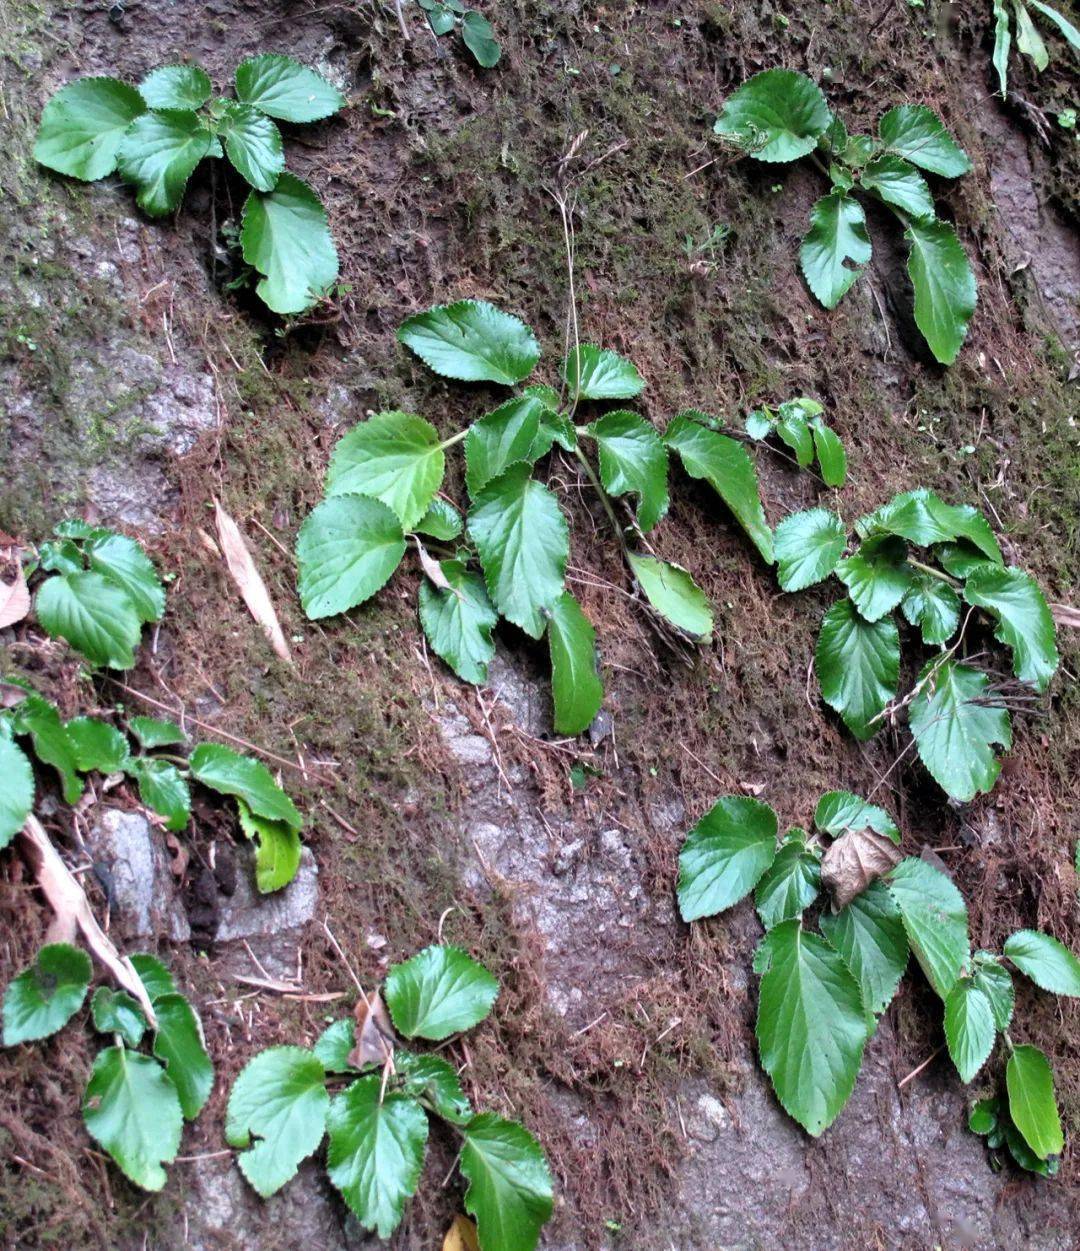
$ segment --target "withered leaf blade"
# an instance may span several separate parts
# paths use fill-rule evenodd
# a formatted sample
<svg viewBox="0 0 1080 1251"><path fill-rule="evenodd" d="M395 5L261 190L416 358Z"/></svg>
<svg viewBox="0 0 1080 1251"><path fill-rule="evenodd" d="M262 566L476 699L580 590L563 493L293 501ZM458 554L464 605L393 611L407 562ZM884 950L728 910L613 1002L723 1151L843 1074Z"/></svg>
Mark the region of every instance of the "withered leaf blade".
<svg viewBox="0 0 1080 1251"><path fill-rule="evenodd" d="M432 558L418 538L416 538L417 553L424 573L437 588L444 590L449 590L460 596L450 584L443 572L440 563Z"/></svg>
<svg viewBox="0 0 1080 1251"><path fill-rule="evenodd" d="M395 1043L395 1033L380 994L376 989L368 996L362 996L355 1007L356 1025L355 1035L356 1043L348 1058L348 1063L355 1068L360 1069L372 1065L384 1066L393 1056Z"/></svg>
<svg viewBox="0 0 1080 1251"><path fill-rule="evenodd" d="M849 830L831 844L824 854L821 865L821 882L831 895L833 912L838 911L866 889L871 883L898 863L902 857L890 838L867 827L862 830Z"/></svg>
<svg viewBox="0 0 1080 1251"><path fill-rule="evenodd" d="M0 582L0 629L14 625L26 617L30 608L30 596L21 566L17 565L13 582L9 583Z"/></svg>
<svg viewBox="0 0 1080 1251"><path fill-rule="evenodd" d="M215 518L219 542L229 571L252 616L263 630L278 657L291 664L292 657L271 599L238 526L228 513L215 500Z"/></svg>
<svg viewBox="0 0 1080 1251"><path fill-rule="evenodd" d="M444 1238L441 1251L480 1251L477 1230L474 1222L464 1215L459 1214L455 1217L453 1222Z"/></svg>

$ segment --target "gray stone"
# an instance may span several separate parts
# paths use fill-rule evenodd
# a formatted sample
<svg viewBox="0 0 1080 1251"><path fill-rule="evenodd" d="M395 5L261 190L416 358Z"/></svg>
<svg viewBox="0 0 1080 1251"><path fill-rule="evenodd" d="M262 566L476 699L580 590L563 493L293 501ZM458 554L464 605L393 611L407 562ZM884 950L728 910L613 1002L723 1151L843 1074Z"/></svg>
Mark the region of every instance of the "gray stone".
<svg viewBox="0 0 1080 1251"><path fill-rule="evenodd" d="M142 813L106 808L89 823L86 845L98 868L98 873L108 884L109 903L113 921L130 937L167 937L176 943L191 938L187 918L177 894L162 831L154 828Z"/></svg>
<svg viewBox="0 0 1080 1251"><path fill-rule="evenodd" d="M314 917L318 900L318 869L312 852L306 846L302 851L299 867L293 881L279 891L264 895L257 893L250 865L238 873L236 888L232 896L222 898L216 941L223 942L263 936L276 936L303 926Z"/></svg>

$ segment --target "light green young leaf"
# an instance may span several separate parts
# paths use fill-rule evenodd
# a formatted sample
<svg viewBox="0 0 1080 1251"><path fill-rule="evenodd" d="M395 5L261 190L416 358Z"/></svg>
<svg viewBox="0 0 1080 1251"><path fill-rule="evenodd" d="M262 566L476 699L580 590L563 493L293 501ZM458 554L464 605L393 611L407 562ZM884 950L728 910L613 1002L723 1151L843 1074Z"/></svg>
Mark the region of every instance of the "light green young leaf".
<svg viewBox="0 0 1080 1251"><path fill-rule="evenodd" d="M903 105L891 109L883 115L879 123L879 134L883 145L889 152L905 159L921 168L948 178L954 178L969 172L971 168L970 160L953 139L936 113L930 108L920 105Z"/></svg>
<svg viewBox="0 0 1080 1251"><path fill-rule="evenodd" d="M1016 967L1042 989L1060 995L1080 997L1080 960L1066 947L1054 937L1037 931L1023 930L1012 934L1004 944L1003 953Z"/></svg>
<svg viewBox="0 0 1080 1251"><path fill-rule="evenodd" d="M840 561L835 573L847 588L852 601L865 621L875 622L886 616L900 603L910 587L912 574L907 561L907 547L903 541L891 535L884 535L866 540L852 557Z"/></svg>
<svg viewBox="0 0 1080 1251"><path fill-rule="evenodd" d="M1064 17L1062 13L1039 0L1026 0L1026 2L1053 23L1072 48L1080 52L1080 30Z"/></svg>
<svg viewBox="0 0 1080 1251"><path fill-rule="evenodd" d="M904 236L910 247L908 270L914 289L914 319L935 358L945 366L953 363L967 334L968 323L975 310L977 299L976 282L966 255L951 225L934 219L910 219Z"/></svg>
<svg viewBox="0 0 1080 1251"><path fill-rule="evenodd" d="M746 417L744 427L748 436L756 440L763 440L771 435L775 427L775 420L768 410L755 410Z"/></svg>
<svg viewBox="0 0 1080 1251"><path fill-rule="evenodd" d="M0 734L0 775L4 780L4 786L0 790L0 850L7 846L24 825L33 808L35 789L32 766L22 750L12 739Z"/></svg>
<svg viewBox="0 0 1080 1251"><path fill-rule="evenodd" d="M598 670L594 630L577 601L569 592L564 592L553 607L547 630L552 670L552 685L554 708L554 728L558 734L579 735L592 723L602 703L604 688Z"/></svg>
<svg viewBox="0 0 1080 1251"><path fill-rule="evenodd" d="M404 1079L404 1092L417 1099L425 1099L438 1115L456 1125L462 1125L473 1117L473 1113L469 1100L464 1094L458 1074L452 1066L440 1057L429 1053L419 1054L404 1052L399 1049L395 1053L395 1067Z"/></svg>
<svg viewBox="0 0 1080 1251"><path fill-rule="evenodd" d="M349 611L373 596L388 580L400 562L406 546L399 518L386 504L362 495L341 495L324 500L314 509L301 526L297 540L298 588L305 614L313 620Z"/></svg>
<svg viewBox="0 0 1080 1251"><path fill-rule="evenodd" d="M205 1105L213 1088L214 1068L205 1047L200 1020L187 1000L182 994L174 993L155 998L153 1005L158 1024L153 1043L154 1056L166 1063L168 1077L176 1088L185 1120L194 1120Z"/></svg>
<svg viewBox="0 0 1080 1251"><path fill-rule="evenodd" d="M186 780L174 765L164 760L141 757L131 761L127 769L138 785L140 800L145 806L166 819L166 828L175 831L184 830L190 818L190 791Z"/></svg>
<svg viewBox="0 0 1080 1251"><path fill-rule="evenodd" d="M801 917L803 911L813 903L819 893L821 876L819 859L797 842L791 842L781 847L772 863L758 883L755 893L755 905L763 926L767 931L786 921Z"/></svg>
<svg viewBox="0 0 1080 1251"><path fill-rule="evenodd" d="M899 636L895 624L888 618L872 623L866 622L847 598L832 606L824 616L815 654L815 664L824 701L840 714L846 725L857 738L866 740L880 728L876 719L896 693L899 679Z"/></svg>
<svg viewBox="0 0 1080 1251"><path fill-rule="evenodd" d="M789 402L781 405L778 411L778 419L775 425L775 433L791 448L800 467L805 468L812 463L814 452L814 444L807 417L798 405Z"/></svg>
<svg viewBox="0 0 1080 1251"><path fill-rule="evenodd" d="M229 105L222 116L219 133L229 160L233 166L250 185L260 191L267 192L273 190L285 165L284 150L280 132L274 122L264 113L250 105L234 102Z"/></svg>
<svg viewBox="0 0 1080 1251"><path fill-rule="evenodd" d="M138 91L149 109L198 110L208 101L212 93L211 80L200 66L192 64L178 64L158 68L146 75L138 85Z"/></svg>
<svg viewBox="0 0 1080 1251"><path fill-rule="evenodd" d="M65 731L74 751L76 763L80 772L98 771L105 774L116 773L126 768L130 762L130 752L126 738L114 727L99 719L90 717L80 717L66 723Z"/></svg>
<svg viewBox="0 0 1080 1251"><path fill-rule="evenodd" d="M302 846L298 831L284 821L267 819L252 812L242 799L237 801L240 822L245 835L256 842L255 866L257 890L263 895L281 889L293 880L300 865Z"/></svg>
<svg viewBox="0 0 1080 1251"><path fill-rule="evenodd" d="M632 362L613 351L600 349L592 345L583 344L572 350L564 363L564 377L568 387L571 404L576 400L626 399L636 397L646 385Z"/></svg>
<svg viewBox="0 0 1080 1251"><path fill-rule="evenodd" d="M290 798L275 782L268 769L259 761L219 744L202 743L195 748L189 759L189 766L193 777L204 785L220 793L235 796L246 804L253 813L273 821L281 821L299 832L304 822Z"/></svg>
<svg viewBox="0 0 1080 1251"><path fill-rule="evenodd" d="M1049 65L1049 53L1027 10L1026 5L1019 0L1014 0L1013 7L1016 20L1017 49L1033 61L1038 71L1044 70Z"/></svg>
<svg viewBox="0 0 1080 1251"><path fill-rule="evenodd" d="M355 1046L355 1021L349 1017L334 1022L323 1031L313 1046L313 1051L328 1073L345 1073L353 1070L348 1058Z"/></svg>
<svg viewBox="0 0 1080 1251"><path fill-rule="evenodd" d="M415 528L416 532L431 536L438 540L449 542L458 537L463 531L463 520L457 509L451 504L439 497L432 501L424 515Z"/></svg>
<svg viewBox="0 0 1080 1251"><path fill-rule="evenodd" d="M901 840L899 828L885 809L870 803L847 791L832 791L823 795L817 805L814 818L816 827L834 837L839 837L849 831L857 831L869 828L891 839L894 843L899 844Z"/></svg>
<svg viewBox="0 0 1080 1251"><path fill-rule="evenodd" d="M134 88L116 79L105 77L78 79L56 92L45 105L33 152L34 158L40 163L63 174L85 181L99 180L116 169L118 151L126 130L147 109L143 99Z"/></svg>
<svg viewBox="0 0 1080 1251"><path fill-rule="evenodd" d="M406 1038L422 1038L438 1041L475 1026L489 1014L499 991L498 981L481 965L459 948L451 946L430 946L403 963L392 966L385 981L384 998L395 1028Z"/></svg>
<svg viewBox="0 0 1080 1251"><path fill-rule="evenodd" d="M532 452L538 438L543 406L536 398L524 396L514 398L480 419L471 426L465 439L466 483L470 496L474 497L490 481L515 462L534 460Z"/></svg>
<svg viewBox="0 0 1080 1251"><path fill-rule="evenodd" d="M822 508L816 508L788 516L779 523L773 535L774 550L778 568L778 579L782 589L789 592L799 591L822 581L834 571L843 554L847 537L842 522L833 512Z"/></svg>
<svg viewBox="0 0 1080 1251"><path fill-rule="evenodd" d="M714 127L715 133L728 136L757 160L768 162L790 162L813 151L819 138L830 125L831 115L820 88L803 74L783 69L770 69L754 75L726 101Z"/></svg>
<svg viewBox="0 0 1080 1251"><path fill-rule="evenodd" d="M1054 1093L1052 1070L1044 1053L1034 1045L1017 1045L1012 1051L1006 1069L1006 1080L1009 1102L1009 1111L1015 1125L1032 1151L1041 1159L1060 1154L1065 1144Z"/></svg>
<svg viewBox="0 0 1080 1251"><path fill-rule="evenodd" d="M728 796L721 798L688 834L680 853L677 892L680 914L686 922L721 912L733 906L753 890L776 857L777 816L769 805L750 797Z"/></svg>
<svg viewBox="0 0 1080 1251"><path fill-rule="evenodd" d="M190 175L207 153L213 136L195 111L170 109L149 111L136 118L124 135L117 154L118 169L123 179L137 186L137 204L151 216L163 216L176 210L179 206Z"/></svg>
<svg viewBox="0 0 1080 1251"><path fill-rule="evenodd" d="M491 381L510 386L520 382L531 372L540 356L540 348L531 330L521 320L484 301L464 300L445 306L438 306L407 319L398 330L397 337L437 373L445 377L468 381Z"/></svg>
<svg viewBox="0 0 1080 1251"><path fill-rule="evenodd" d="M667 450L653 426L632 412L620 410L607 413L587 427L588 433L597 441L601 482L609 495L636 494L640 501L637 513L638 526L647 533L666 515L669 503L667 480Z"/></svg>
<svg viewBox="0 0 1080 1251"><path fill-rule="evenodd" d="M338 277L338 255L329 229L325 210L319 198L306 183L286 171L281 173L273 191L266 193L252 190L244 204L240 239L244 260L262 275L256 287L257 293L272 311L281 314L301 314L325 296Z"/></svg>
<svg viewBox="0 0 1080 1251"><path fill-rule="evenodd" d="M907 857L884 879L900 912L911 949L936 993L945 1000L955 984L969 956L967 912L962 896L950 878L920 858Z"/></svg>
<svg viewBox="0 0 1080 1251"><path fill-rule="evenodd" d="M835 432L819 419L812 419L810 423L816 453L822 477L826 485L834 488L843 486L846 479L847 465L847 458L843 443Z"/></svg>
<svg viewBox="0 0 1080 1251"><path fill-rule="evenodd" d="M128 723L128 728L143 748L149 749L185 743L185 735L178 725L173 722L145 716L133 716Z"/></svg>
<svg viewBox="0 0 1080 1251"><path fill-rule="evenodd" d="M983 992L990 1004L996 1028L1000 1031L1007 1031L1012 1019L1015 995L1011 975L997 957L986 951L977 951L973 958L973 976L975 983Z"/></svg>
<svg viewBox="0 0 1080 1251"><path fill-rule="evenodd" d="M117 669L128 669L135 665L134 651L140 640L141 624L138 614L127 593L97 572L88 571L48 578L37 592L35 610L39 621L49 636L62 638L95 665Z"/></svg>
<svg viewBox="0 0 1080 1251"><path fill-rule="evenodd" d="M993 1011L989 1000L977 983L971 978L959 978L945 999L944 1030L949 1054L963 1083L970 1083L985 1063L991 1053L996 1035L996 1028Z"/></svg>
<svg viewBox="0 0 1080 1251"><path fill-rule="evenodd" d="M880 880L874 882L835 914L822 912L819 922L823 936L839 954L859 986L866 1010L876 1016L882 1014L891 1002L908 963L909 945L899 910L885 884Z"/></svg>
<svg viewBox="0 0 1080 1251"><path fill-rule="evenodd" d="M496 653L491 633L499 618L489 599L483 578L459 560L446 560L439 565L443 576L449 584L449 589L436 586L426 579L420 585L418 595L420 621L431 649L463 680L478 685L487 682L488 665Z"/></svg>
<svg viewBox="0 0 1080 1251"><path fill-rule="evenodd" d="M126 592L143 623L160 621L165 609L165 589L152 562L138 542L124 535L109 533L89 538L84 549L91 569L107 578Z"/></svg>
<svg viewBox="0 0 1080 1251"><path fill-rule="evenodd" d="M541 400L541 409L538 433L526 459L534 463L547 454L555 443L567 451L573 451L577 446L577 434L574 426L567 417ZM537 387L528 387L525 395L547 389ZM540 398L534 395L530 398Z"/></svg>
<svg viewBox="0 0 1080 1251"><path fill-rule="evenodd" d="M482 1113L467 1123L459 1167L468 1184L464 1208L476 1220L480 1245L498 1251L534 1251L542 1227L554 1208L550 1173L542 1151L535 1138L522 1126L491 1113Z"/></svg>
<svg viewBox="0 0 1080 1251"><path fill-rule="evenodd" d="M463 40L476 61L483 68L493 68L498 62L501 55L501 47L495 39L492 25L476 10L468 10L463 17L461 27Z"/></svg>
<svg viewBox="0 0 1080 1251"><path fill-rule="evenodd" d="M286 56L275 54L264 54L247 59L237 67L235 75L236 93L239 100L252 106L269 116L293 123L308 123L328 117L344 107L347 102L340 92L319 74Z"/></svg>
<svg viewBox="0 0 1080 1251"><path fill-rule="evenodd" d="M325 490L328 497L343 495L364 495L380 500L396 514L404 531L411 531L425 515L443 480L445 460L437 429L421 417L397 411L378 413L357 425L340 439L333 451L326 477Z"/></svg>
<svg viewBox="0 0 1080 1251"><path fill-rule="evenodd" d="M40 948L33 964L12 980L4 994L3 1005L3 1042L6 1047L47 1037L61 1029L81 1007L84 1001L92 972L90 959L83 950L66 943L53 943Z"/></svg>
<svg viewBox="0 0 1080 1251"><path fill-rule="evenodd" d="M164 996L176 993L176 987L172 975L163 963L156 958L144 953L135 953L129 958L145 988L152 1004Z"/></svg>
<svg viewBox="0 0 1080 1251"><path fill-rule="evenodd" d="M955 632L959 623L960 600L952 586L940 579L919 571L913 571L911 585L900 604L905 619L912 625L920 627L923 642L927 644L944 644Z"/></svg>
<svg viewBox="0 0 1080 1251"><path fill-rule="evenodd" d="M861 183L867 189L875 192L886 203L915 218L933 217L935 213L934 201L925 179L909 162L895 155L883 155L868 164L862 172Z"/></svg>
<svg viewBox="0 0 1080 1251"><path fill-rule="evenodd" d="M679 565L631 552L627 555L633 572L652 607L671 624L701 642L707 642L712 635L713 623L712 609L708 600L687 571Z"/></svg>
<svg viewBox="0 0 1080 1251"><path fill-rule="evenodd" d="M94 1028L101 1033L119 1034L128 1047L138 1047L147 1027L146 1020L136 1000L125 991L119 991L101 985L95 992L91 1001L91 1015Z"/></svg>
<svg viewBox="0 0 1080 1251"><path fill-rule="evenodd" d="M851 196L841 191L835 191L817 201L811 209L809 230L803 240L800 251L801 267L809 287L818 300L828 309L833 309L859 276L871 257L872 250L862 206Z"/></svg>
<svg viewBox="0 0 1080 1251"><path fill-rule="evenodd" d="M993 12L995 19L995 41L992 61L998 75L1002 99L1007 99L1007 71L1008 59L1011 46L1011 25L1006 0L993 0Z"/></svg>
<svg viewBox="0 0 1080 1251"><path fill-rule="evenodd" d="M1041 692L1045 690L1058 666L1059 658L1055 642L1055 627L1049 608L1036 582L1026 572L1014 567L1003 568L985 564L969 576L962 592L967 602L988 610L999 622L994 636L1012 649L1014 674L1022 681L1028 682Z"/></svg>
<svg viewBox="0 0 1080 1251"><path fill-rule="evenodd" d="M166 1174L162 1164L171 1162L177 1154L182 1132L183 1118L177 1091L161 1064L151 1058L118 1045L103 1050L96 1056L82 1105L84 1123L90 1135L103 1147L132 1182L149 1191L158 1191L165 1185Z"/></svg>
<svg viewBox="0 0 1080 1251"><path fill-rule="evenodd" d="M14 721L15 733L31 735L34 753L40 762L54 767L60 775L64 800L71 805L77 803L83 793L83 784L77 773L78 763L74 747L60 719L59 713L54 705L34 692L30 692L16 707Z"/></svg>

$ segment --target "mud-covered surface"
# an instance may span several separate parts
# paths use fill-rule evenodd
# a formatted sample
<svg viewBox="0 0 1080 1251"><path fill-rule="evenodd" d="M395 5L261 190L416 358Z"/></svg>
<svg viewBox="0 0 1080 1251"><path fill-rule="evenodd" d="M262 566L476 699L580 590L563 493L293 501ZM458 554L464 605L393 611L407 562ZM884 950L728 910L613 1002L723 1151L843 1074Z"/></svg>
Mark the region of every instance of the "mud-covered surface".
<svg viewBox="0 0 1080 1251"><path fill-rule="evenodd" d="M419 411L448 435L495 404L496 389L440 382L393 341L402 317L442 299L482 296L526 318L545 348L537 378L554 382L568 300L561 227L552 195L560 156L587 130L570 168L583 336L632 356L648 383L639 408L660 426L688 406L737 422L753 404L813 394L849 448L850 482L836 497L764 450L756 455L769 522L821 500L851 518L918 484L989 513L1010 559L1034 572L1051 601L1076 604L1080 548L1078 146L1073 132L1039 123L1077 100L1075 63L1059 40L1041 78L1014 59L1008 108L993 98L985 6L836 3L508 3L491 10L505 54L495 71L478 72L455 41L434 42L411 4L406 44L389 5L300 3L4 3L0 412L0 528L31 543L74 510L140 535L170 579L167 617L124 682L93 680L28 622L5 635L4 670L27 674L72 715L150 699L295 762L281 777L305 811L310 855L287 899L257 901L231 819L205 808L173 846L119 786L74 820L41 778L43 820L72 862L106 867L84 880L118 943L163 954L200 1008L219 1076L161 1195L139 1194L91 1147L78 1112L95 1043L87 1027L0 1056L0 1242L14 1247L205 1248L370 1246L313 1165L270 1202L258 1200L223 1152L224 1103L234 1073L263 1045L312 1041L339 1008L314 998L287 999L235 978L298 979L308 996L353 992L324 920L365 984L439 934L483 958L503 984L493 1018L448 1050L476 1102L521 1119L545 1142L559 1197L544 1245L553 1248L1072 1247L1078 1174L1071 1146L1053 1183L991 1170L982 1143L965 1130L967 1104L1002 1081L997 1061L966 1091L943 1053L939 1003L912 974L872 1042L851 1104L819 1142L808 1139L780 1110L756 1065L751 955L760 931L750 905L690 930L675 915L672 883L680 837L718 794L750 789L800 825L827 788L871 792L897 816L908 852L934 847L969 901L973 941L992 948L1017 927L1039 925L1078 947L1079 737L1076 636L1061 635L1063 665L1043 706L1022 721L995 792L961 809L947 803L892 729L859 746L819 702L809 666L828 587L787 597L713 496L677 475L671 514L656 533L657 553L686 565L716 605L716 642L693 656L670 651L633 602L619 555L574 465L554 457L548 475L572 524L571 587L597 627L607 692L604 731L569 742L552 735L544 649L505 628L488 688L467 690L426 653L416 619L413 557L374 602L341 621L305 622L289 554L338 434L372 409ZM137 78L160 63L196 57L224 88L238 59L270 49L318 65L352 100L343 116L286 134L287 161L324 195L342 259L342 291L329 306L291 329L268 322L250 296L229 294L214 232L240 205L241 188L199 172L175 221L148 222L119 183L78 186L39 171L28 155L43 100L79 73ZM709 134L719 102L750 73L778 63L812 73L853 130L903 100L937 107L974 160L971 175L933 188L975 265L981 296L964 351L948 372L929 362L913 327L902 245L890 222L871 216L874 263L834 313L819 308L797 274L797 252L818 174L733 161ZM276 661L211 549L214 497L241 523L293 644L295 667ZM1013 1034L1051 1055L1068 1135L1080 1129L1078 1010L1023 987ZM399 1248L435 1248L461 1201L451 1139L433 1131L422 1188L394 1242ZM0 865L3 982L31 958L49 918L10 851ZM715 250L686 254L719 224L729 229ZM922 649L904 639L911 673Z"/></svg>

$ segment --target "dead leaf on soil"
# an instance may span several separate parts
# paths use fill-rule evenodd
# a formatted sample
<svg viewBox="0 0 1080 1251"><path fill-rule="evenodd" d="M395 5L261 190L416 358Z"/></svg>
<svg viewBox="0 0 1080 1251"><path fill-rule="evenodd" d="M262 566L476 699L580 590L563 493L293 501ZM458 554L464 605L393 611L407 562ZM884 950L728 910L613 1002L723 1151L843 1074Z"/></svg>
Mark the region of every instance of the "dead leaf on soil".
<svg viewBox="0 0 1080 1251"><path fill-rule="evenodd" d="M10 627L25 618L30 608L30 596L21 566L16 564L15 579L12 583L0 583L0 628Z"/></svg>
<svg viewBox="0 0 1080 1251"><path fill-rule="evenodd" d="M262 628L277 655L290 664L292 657L271 599L238 526L215 500L215 518L219 542L229 571L254 619Z"/></svg>
<svg viewBox="0 0 1080 1251"><path fill-rule="evenodd" d="M190 852L180 841L174 833L166 831L165 839L170 855L170 861L169 865L170 871L178 880L182 880L190 861Z"/></svg>
<svg viewBox="0 0 1080 1251"><path fill-rule="evenodd" d="M480 1251L476 1226L473 1221L464 1215L459 1214L455 1218L444 1239L442 1246L442 1251Z"/></svg>
<svg viewBox="0 0 1080 1251"><path fill-rule="evenodd" d="M356 1043L348 1058L348 1064L359 1069L371 1064L385 1066L393 1057L395 1041L394 1030L380 995L376 989L370 996L362 996L355 1007L356 1025L355 1035Z"/></svg>
<svg viewBox="0 0 1080 1251"><path fill-rule="evenodd" d="M454 590L443 573L440 564L430 556L418 538L415 539L419 559L424 573L437 588L445 590Z"/></svg>
<svg viewBox="0 0 1080 1251"><path fill-rule="evenodd" d="M849 830L831 844L824 854L821 866L821 883L831 893L833 912L838 911L868 887L871 883L898 863L902 857L890 838L869 828L862 830Z"/></svg>
<svg viewBox="0 0 1080 1251"><path fill-rule="evenodd" d="M1080 629L1080 609L1064 604L1055 604L1050 605L1053 618L1056 625L1069 628Z"/></svg>

